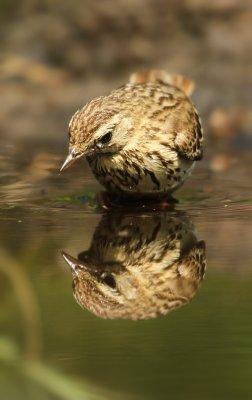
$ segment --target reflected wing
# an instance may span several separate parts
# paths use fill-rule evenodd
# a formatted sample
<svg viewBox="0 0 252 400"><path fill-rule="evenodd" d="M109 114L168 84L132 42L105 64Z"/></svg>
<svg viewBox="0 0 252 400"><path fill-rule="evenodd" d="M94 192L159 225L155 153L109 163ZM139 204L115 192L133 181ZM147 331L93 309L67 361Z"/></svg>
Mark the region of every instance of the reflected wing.
<svg viewBox="0 0 252 400"><path fill-rule="evenodd" d="M178 270L181 276L185 278L190 281L194 281L195 283L199 282L203 279L205 271L206 263L206 250L204 241L200 241L194 245L192 249L188 250L190 251L182 257L181 261L178 262Z"/></svg>

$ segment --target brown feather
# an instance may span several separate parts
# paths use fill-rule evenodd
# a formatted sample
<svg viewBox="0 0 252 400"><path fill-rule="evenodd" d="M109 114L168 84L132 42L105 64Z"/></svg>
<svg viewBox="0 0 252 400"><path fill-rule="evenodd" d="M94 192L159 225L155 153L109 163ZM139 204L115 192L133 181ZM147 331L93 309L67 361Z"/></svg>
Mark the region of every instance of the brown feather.
<svg viewBox="0 0 252 400"><path fill-rule="evenodd" d="M96 230L89 250L82 252L74 262L73 275L73 285L74 295L78 303L96 315L105 318L147 319L166 314L191 300L196 293L205 273L205 245L203 241L198 242L191 221L183 214L170 215L165 213L160 214L138 215L129 216L115 213L111 213L103 217Z"/></svg>
<svg viewBox="0 0 252 400"><path fill-rule="evenodd" d="M108 95L94 99L75 114L69 124L70 148L77 154L89 154L88 161L97 179L110 191L131 194L139 194L154 195L158 192L165 193L171 193L181 185L190 173L193 167L194 161L201 159L203 138L201 126L197 111L188 96L190 84L187 79L177 75L172 76L162 71L151 70L147 72L132 74L129 83L113 91ZM110 143L105 146L96 146L107 131L112 131Z"/></svg>

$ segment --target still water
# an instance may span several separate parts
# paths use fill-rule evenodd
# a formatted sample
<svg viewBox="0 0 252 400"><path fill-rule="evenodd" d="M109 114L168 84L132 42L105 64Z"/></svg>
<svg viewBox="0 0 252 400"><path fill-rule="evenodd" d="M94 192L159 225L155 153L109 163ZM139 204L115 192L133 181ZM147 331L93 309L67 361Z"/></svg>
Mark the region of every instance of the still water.
<svg viewBox="0 0 252 400"><path fill-rule="evenodd" d="M166 211L127 208L104 210L97 199L99 188L86 166L82 163L62 175L57 174L63 157L59 150L32 151L24 158L19 147L2 145L0 159L0 233L1 237L0 254L0 398L9 400L90 399L252 399L252 318L251 199L248 154L240 150L238 161L224 171L212 172L207 161L199 165L182 189L177 193L178 203Z"/></svg>

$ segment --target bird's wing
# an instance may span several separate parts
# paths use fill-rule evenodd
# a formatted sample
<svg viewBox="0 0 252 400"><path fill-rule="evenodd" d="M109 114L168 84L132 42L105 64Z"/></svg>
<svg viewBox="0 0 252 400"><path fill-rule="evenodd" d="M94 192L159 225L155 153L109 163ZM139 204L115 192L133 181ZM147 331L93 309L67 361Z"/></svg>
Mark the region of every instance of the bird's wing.
<svg viewBox="0 0 252 400"><path fill-rule="evenodd" d="M170 115L169 118L169 125L171 125L174 135L174 148L179 154L183 158L194 161L202 159L203 152L202 148L203 136L202 129L199 117L197 112L190 100L188 98L184 97L177 103L176 107Z"/></svg>

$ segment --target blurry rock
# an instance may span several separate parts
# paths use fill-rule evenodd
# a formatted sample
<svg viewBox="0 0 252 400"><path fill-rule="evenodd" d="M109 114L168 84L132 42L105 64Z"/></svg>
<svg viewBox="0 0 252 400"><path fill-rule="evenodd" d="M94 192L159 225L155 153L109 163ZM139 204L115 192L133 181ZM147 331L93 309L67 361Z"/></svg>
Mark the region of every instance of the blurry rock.
<svg viewBox="0 0 252 400"><path fill-rule="evenodd" d="M217 154L211 159L210 164L210 169L214 172L220 172L225 171L235 164L237 161L238 160L234 157L224 154Z"/></svg>
<svg viewBox="0 0 252 400"><path fill-rule="evenodd" d="M232 138L241 132L245 123L246 115L246 110L239 108L234 108L226 109L218 108L211 113L208 120L208 127L211 134L215 139L227 138Z"/></svg>
<svg viewBox="0 0 252 400"><path fill-rule="evenodd" d="M50 154L43 152L39 152L41 153L36 154L31 162L23 174L23 178L24 182L26 180L30 182L37 182L37 181L45 179L51 176L52 171L58 170L58 166L60 162L58 156L54 154Z"/></svg>
<svg viewBox="0 0 252 400"><path fill-rule="evenodd" d="M219 11L225 12L234 10L236 11L239 5L239 0L211 0L211 2L207 2L200 0L187 0L186 2L187 6L192 8L196 10L201 9L214 12L221 12Z"/></svg>
<svg viewBox="0 0 252 400"><path fill-rule="evenodd" d="M57 68L53 68L49 66L34 60L24 57L19 56L9 55L3 61L0 66L1 79L19 79L27 81L33 84L45 85L50 86L57 86L62 84L67 79L67 73Z"/></svg>
<svg viewBox="0 0 252 400"><path fill-rule="evenodd" d="M212 185L204 185L202 189L203 192L206 193L212 193L214 189Z"/></svg>

